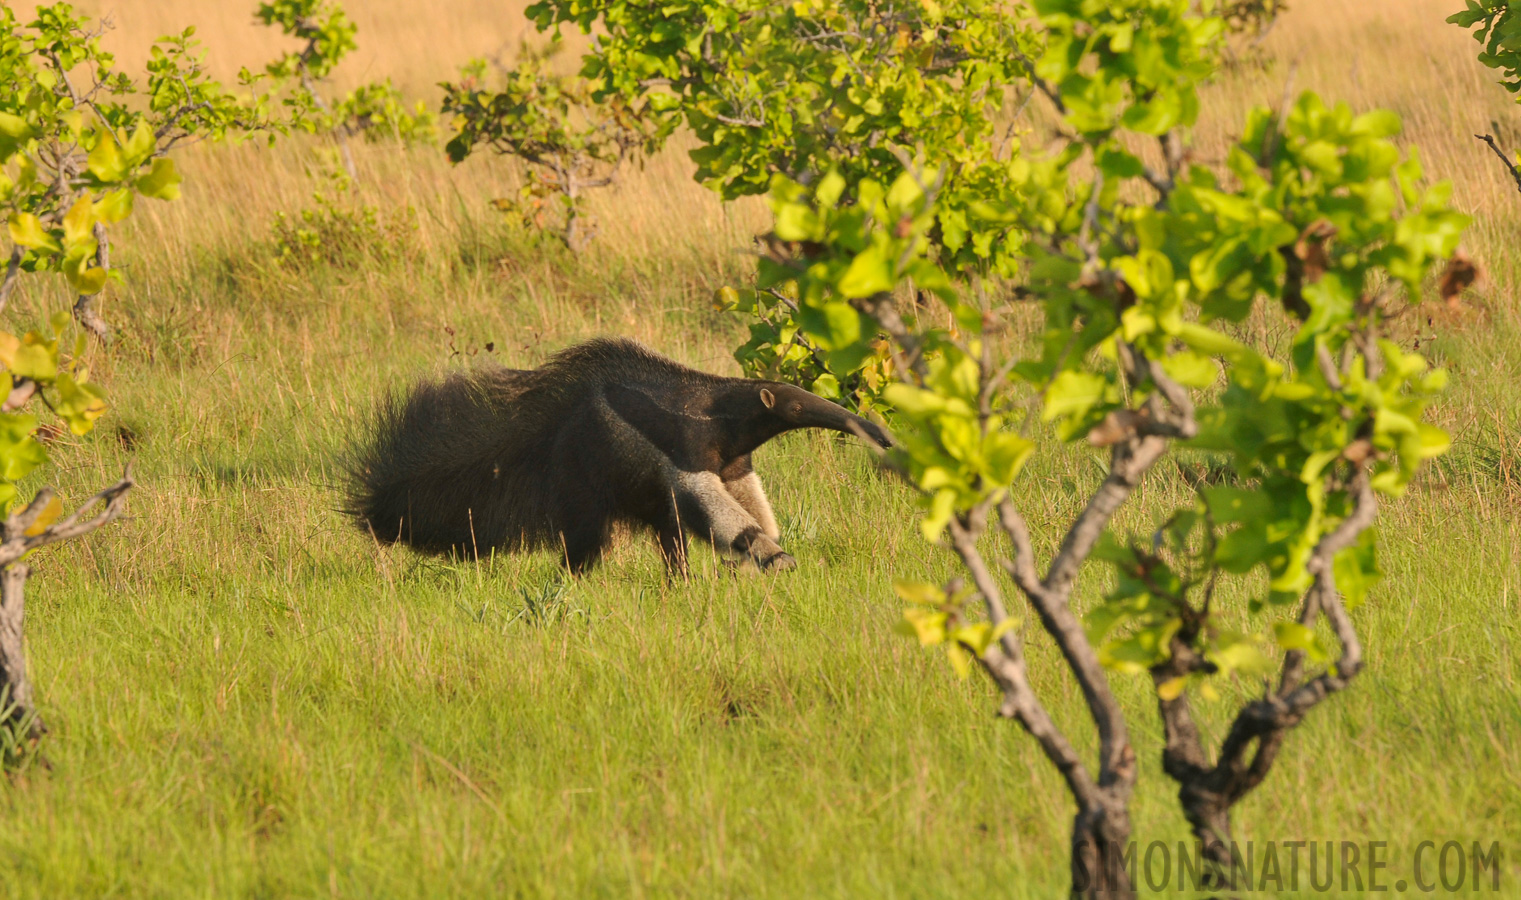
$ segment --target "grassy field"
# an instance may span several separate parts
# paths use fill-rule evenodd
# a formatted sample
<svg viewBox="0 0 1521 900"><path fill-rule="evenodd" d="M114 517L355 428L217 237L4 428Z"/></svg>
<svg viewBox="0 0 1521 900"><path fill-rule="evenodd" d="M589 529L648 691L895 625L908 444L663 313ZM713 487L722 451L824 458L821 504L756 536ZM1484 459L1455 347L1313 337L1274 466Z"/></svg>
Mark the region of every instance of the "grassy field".
<svg viewBox="0 0 1521 900"><path fill-rule="evenodd" d="M689 583L667 583L651 541L625 540L593 574L566 585L547 555L456 564L378 548L337 514L338 454L373 398L418 376L492 357L519 366L592 334L629 334L691 365L730 374L743 323L708 310L712 289L745 277L740 248L765 219L756 203L722 207L673 152L595 201L602 236L580 260L510 233L486 205L517 183L512 166L480 158L451 169L437 148L355 147L362 181L351 199L379 210L374 230L331 242L329 258L279 265L272 229L277 214L298 215L326 185L318 146L298 142L192 152L181 203L143 203L112 252L128 279L101 303L122 337L92 360L115 405L92 436L57 443L50 478L77 500L137 461L130 520L41 556L29 591L28 639L52 769L30 768L0 790L0 897L1054 897L1065 892L1069 799L1032 740L993 714L992 690L890 631L901 610L890 581L948 574L950 558L917 537L909 498L849 439L793 434L757 454L798 571L774 578L733 576L703 553ZM1513 384L1521 368L1521 198L1474 131L1521 144L1521 112L1473 59L1477 44L1441 20L1457 2L1321 0L1297 3L1263 45L1266 63L1240 65L1209 91L1197 155L1216 158L1247 104L1277 101L1288 83L1401 114L1432 175L1455 181L1457 202L1476 217L1467 247L1489 270L1472 304L1408 323L1406 335L1454 371L1454 388L1434 414L1456 443L1403 502L1386 504L1380 536L1388 578L1355 617L1368 651L1366 673L1294 733L1269 780L1238 809L1241 840L1388 840L1397 876L1420 840L1502 843L1502 896L1521 895L1521 411ZM496 51L524 33L516 3L369 0L348 4L362 31L347 78L390 76L421 97L467 56ZM196 22L221 74L272 57L281 43L250 24L252 3L140 0L114 9L113 43L130 62L154 35ZM1022 499L1045 549L1102 471L1094 453L1048 447L1021 479ZM1183 838L1145 684L1120 678L1144 772L1133 809L1138 840ZM1083 736L1084 709L1049 640L1030 632L1032 674L1058 721ZM1164 463L1120 525L1141 524L1187 489L1178 463ZM3 314L8 331L33 325L68 299L53 286L28 285Z"/></svg>

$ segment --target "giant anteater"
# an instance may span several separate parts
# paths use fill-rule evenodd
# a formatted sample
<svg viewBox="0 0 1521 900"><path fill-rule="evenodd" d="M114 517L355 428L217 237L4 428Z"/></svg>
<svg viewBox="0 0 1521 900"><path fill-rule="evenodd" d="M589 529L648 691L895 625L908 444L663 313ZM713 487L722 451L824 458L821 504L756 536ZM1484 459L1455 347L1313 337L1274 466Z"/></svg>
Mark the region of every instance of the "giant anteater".
<svg viewBox="0 0 1521 900"><path fill-rule="evenodd" d="M478 555L497 549L557 548L570 571L579 572L594 564L607 546L615 523L643 524L654 530L670 571L685 572L688 532L708 540L721 552L751 559L760 569L790 569L797 564L777 543L780 531L751 463L751 452L772 438L793 429L818 427L859 435L886 447L892 442L883 428L809 392L788 384L710 375L682 366L630 340L597 339L566 349L535 370L488 368L420 385L381 404L367 437L350 460L349 512L380 541L406 543L422 551Z"/></svg>

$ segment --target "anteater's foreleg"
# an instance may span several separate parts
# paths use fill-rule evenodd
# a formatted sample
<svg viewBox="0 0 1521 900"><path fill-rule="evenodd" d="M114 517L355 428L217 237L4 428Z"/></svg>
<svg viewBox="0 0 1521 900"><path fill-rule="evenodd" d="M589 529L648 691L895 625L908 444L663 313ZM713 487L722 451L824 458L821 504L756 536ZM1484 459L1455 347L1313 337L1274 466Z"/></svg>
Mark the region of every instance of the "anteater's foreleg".
<svg viewBox="0 0 1521 900"><path fill-rule="evenodd" d="M796 567L796 562L736 498L727 491L718 475L710 472L679 472L674 489L682 526L688 531L708 538L718 550L750 558L761 570L786 570Z"/></svg>
<svg viewBox="0 0 1521 900"><path fill-rule="evenodd" d="M723 484L725 489L751 516L761 528L763 533L774 540L780 540L780 530L771 506L766 496L759 478L752 470L739 477L724 480Z"/></svg>

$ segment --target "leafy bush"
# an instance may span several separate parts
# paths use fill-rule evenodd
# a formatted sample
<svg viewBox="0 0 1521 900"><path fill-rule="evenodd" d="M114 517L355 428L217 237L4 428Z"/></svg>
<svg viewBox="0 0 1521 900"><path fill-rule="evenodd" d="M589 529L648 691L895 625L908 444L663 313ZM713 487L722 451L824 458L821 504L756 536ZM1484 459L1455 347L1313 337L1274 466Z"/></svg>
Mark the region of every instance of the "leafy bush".
<svg viewBox="0 0 1521 900"><path fill-rule="evenodd" d="M1478 56L1479 61L1488 67L1501 70L1500 84L1513 94L1521 94L1521 9L1513 9L1509 0L1466 0L1467 9L1448 17L1446 21L1466 29L1476 26L1474 37L1485 46ZM1510 155L1501 149L1492 135L1475 135L1488 144L1504 163L1521 191L1521 166L1517 165L1514 150Z"/></svg>
<svg viewBox="0 0 1521 900"><path fill-rule="evenodd" d="M105 340L110 331L92 302L119 273L110 262L110 229L131 214L139 197L171 201L179 196L180 177L171 153L192 142L271 128L261 97L241 102L205 75L192 27L154 43L143 83L116 69L113 57L100 48L103 31L62 3L37 9L36 19L22 27L9 7L0 7L0 214L6 215L12 245L0 289L0 309L25 276L61 275L76 296L71 315L83 329L77 341L65 342L71 312L62 309L52 316L47 330L18 337L0 331L0 360L11 380L0 414L0 600L0 719L11 733L2 743L8 757L43 731L26 674L23 643L24 589L29 570L22 558L36 548L81 536L119 517L133 482L130 472L64 517L61 499L48 487L24 501L16 484L48 461L39 435L46 425L34 410L43 406L75 435L87 434L107 407L84 362L88 333ZM250 89L258 79L244 71L240 83Z"/></svg>
<svg viewBox="0 0 1521 900"><path fill-rule="evenodd" d="M270 230L276 262L299 269L320 265L355 269L365 264L390 262L406 257L415 245L419 226L415 210L411 206L384 212L375 205L361 202L354 193L353 182L340 172L332 174L330 192L317 191L313 195L314 206L301 211L293 217L278 211Z"/></svg>
<svg viewBox="0 0 1521 900"><path fill-rule="evenodd" d="M721 293L720 302L763 319L748 352L805 380L873 364L884 332L892 365L881 398L894 411L900 445L886 460L922 498L924 537L955 553L964 574L946 584L900 582L907 633L947 650L958 672L982 671L1002 693L1001 714L1022 723L1062 775L1075 801L1071 873L1075 896L1133 896L1121 859L1131 832L1128 803L1138 772L1126 715L1112 693L1111 672L1150 678L1166 743L1163 766L1211 866L1207 886L1230 887L1230 809L1266 777L1290 729L1360 672L1364 656L1350 614L1380 578L1373 530L1379 496L1398 498L1423 462L1446 449L1447 436L1422 418L1447 376L1386 338L1383 322L1395 304L1419 301L1425 281L1455 250L1467 218L1449 208L1447 185L1425 186L1417 153L1398 148L1399 117L1382 110L1360 115L1306 92L1284 110L1252 109L1223 165L1213 168L1188 161L1200 84L1217 72L1231 22L1189 0L1034 0L1035 19L973 0L901 7L833 0L791 4L545 0L529 10L542 27L566 22L599 35L583 69L595 96L643 111L663 138L684 122L698 135L698 176L728 197L767 191L773 214L752 294ZM1110 469L1041 568L1015 486L1038 428L1108 451ZM1012 591L1024 599L1080 684L1096 734L1097 760L1083 759L1030 684ZM1222 470L1146 534L1116 534L1110 519L1172 447L1202 454ZM1224 741L1210 749L1194 722L1190 696L1216 697L1218 679L1277 671L1276 683L1236 710ZM1055 148L1041 153L998 139L992 123L1011 98L1036 93L1059 121ZM1110 568L1115 588L1082 620L1072 606L1075 577L1090 557ZM1285 319L1294 335L1282 352L1231 337L1249 316ZM1028 355L1008 329L1017 303L1037 306L1045 325ZM1013 544L1013 557L990 564L981 537L995 527ZM1251 601L1229 609L1216 588L1232 580ZM1443 293L1460 291L1464 279L1448 272ZM922 315L931 298L945 314Z"/></svg>
<svg viewBox="0 0 1521 900"><path fill-rule="evenodd" d="M649 149L649 140L632 108L617 99L596 103L586 80L552 74L547 67L553 52L537 53L524 46L517 66L501 67L499 88L488 89L487 62L475 60L463 67L459 81L445 84L444 113L452 113L455 133L446 148L452 162L460 163L482 144L502 156L520 159L528 165L527 177L518 197L494 200L496 208L516 215L524 225L537 229L555 228L568 250L579 251L595 238L595 223L587 223L583 202L587 191L614 185L624 165Z"/></svg>
<svg viewBox="0 0 1521 900"><path fill-rule="evenodd" d="M369 141L389 137L410 141L430 141L436 133L436 118L421 100L409 107L389 78L361 85L337 100L325 96L318 86L331 75L342 59L357 48L357 28L340 5L330 0L274 0L260 3L254 14L262 24L280 29L284 34L306 42L299 52L287 52L265 67L277 90L283 91L291 124L312 133L332 133L337 139L348 176L358 177L346 139L363 134Z"/></svg>

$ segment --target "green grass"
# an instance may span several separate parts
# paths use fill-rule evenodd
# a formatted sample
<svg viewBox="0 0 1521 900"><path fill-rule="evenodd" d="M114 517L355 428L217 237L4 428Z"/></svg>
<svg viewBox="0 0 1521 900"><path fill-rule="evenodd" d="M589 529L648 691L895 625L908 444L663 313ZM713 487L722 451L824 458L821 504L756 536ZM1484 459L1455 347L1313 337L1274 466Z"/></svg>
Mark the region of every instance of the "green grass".
<svg viewBox="0 0 1521 900"><path fill-rule="evenodd" d="M1013 724L995 719L993 690L891 631L901 611L891 580L949 576L951 557L919 539L906 491L874 471L864 449L838 436L791 434L756 457L799 571L774 577L730 573L703 552L689 582L667 583L650 539L631 536L591 575L567 584L547 555L452 563L379 548L337 514L338 456L373 398L491 341L498 359L522 365L592 333L631 333L695 366L730 373L741 324L705 310L708 293L741 270L733 235L645 250L603 249L581 262L503 234L453 197L411 196L385 180L375 196L419 205L419 245L375 262L361 246L349 261L289 271L273 265L265 215L239 231L224 219L196 235L173 217L136 224L118 252L131 280L110 308L125 335L95 360L116 405L93 435L56 446L52 478L77 500L111 479L132 454L139 479L128 521L39 556L29 590L28 641L40 706L51 729L34 764L0 790L0 897L1051 897L1063 894L1071 804L1037 747ZM1502 842L1505 894L1521 897L1521 507L1521 423L1511 381L1521 365L1514 312L1502 307L1489 326L1445 333L1435 351L1459 371L1437 418L1456 432L1457 449L1403 501L1387 504L1380 532L1387 578L1354 617L1367 646L1367 671L1293 733L1269 780L1238 809L1241 840L1389 840L1397 871L1421 839ZM1045 552L1101 472L1093 453L1047 446L1020 481L1020 497ZM1187 837L1164 775L1150 689L1117 675L1143 769L1133 813L1138 841ZM1091 750L1081 699L1044 634L1029 631L1032 676L1059 723ZM1188 489L1175 463L1161 465L1120 527L1141 528ZM6 315L20 328L65 298L32 286ZM1213 734L1254 686L1241 682L1202 714ZM1089 574L1079 594L1087 604L1103 587ZM208 200L190 195L188 215L205 216Z"/></svg>

